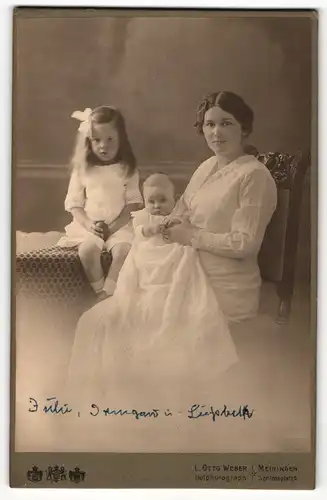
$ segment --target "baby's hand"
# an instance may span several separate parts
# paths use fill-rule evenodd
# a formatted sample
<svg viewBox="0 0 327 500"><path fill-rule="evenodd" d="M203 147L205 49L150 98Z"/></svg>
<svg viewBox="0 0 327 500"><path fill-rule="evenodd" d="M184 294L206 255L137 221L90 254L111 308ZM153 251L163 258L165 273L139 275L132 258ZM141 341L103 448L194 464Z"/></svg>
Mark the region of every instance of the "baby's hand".
<svg viewBox="0 0 327 500"><path fill-rule="evenodd" d="M182 221L181 219L177 218L172 218L174 219L169 219L161 226L164 227L166 229L167 229L181 223Z"/></svg>

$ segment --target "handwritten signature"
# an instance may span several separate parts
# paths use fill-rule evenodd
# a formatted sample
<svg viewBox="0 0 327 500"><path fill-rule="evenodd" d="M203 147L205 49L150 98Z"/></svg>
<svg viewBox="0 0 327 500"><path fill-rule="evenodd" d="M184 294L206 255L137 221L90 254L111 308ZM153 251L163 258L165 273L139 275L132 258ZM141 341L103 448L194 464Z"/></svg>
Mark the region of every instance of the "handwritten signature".
<svg viewBox="0 0 327 500"><path fill-rule="evenodd" d="M244 419L244 420L252 418L255 409L249 410L248 405L242 405L237 409L230 409L225 405L221 408L217 409L212 406L208 406L204 405L194 404L188 411L188 419L196 419L204 417L211 417L214 423L218 417L231 417L235 418L239 417Z"/></svg>
<svg viewBox="0 0 327 500"><path fill-rule="evenodd" d="M254 409L249 410L248 405L241 405L236 409L228 408L226 404L219 408L209 405L192 404L186 412L188 419L195 419L210 418L214 423L219 418L240 418L244 420L251 419L254 413ZM112 416L132 416L137 420L144 418L152 418L156 419L160 416L168 417L174 415L170 409L161 410L157 408L153 408L149 410L125 409L117 409L108 407L103 408L93 402L90 406L88 414L93 417L100 415L107 417ZM73 412L73 409L66 403L62 404L56 397L52 397L46 398L46 404L40 404L35 398L31 397L29 399L30 406L28 410L30 413L41 412L51 415L65 415ZM180 411L177 411L176 414L184 414ZM80 412L76 413L80 416Z"/></svg>
<svg viewBox="0 0 327 500"><path fill-rule="evenodd" d="M61 405L56 397L50 397L45 400L49 403L45 405L44 405L42 409L43 412L47 414L55 414L60 415L58 414L64 415L73 411L71 408L69 408L68 404ZM29 400L31 406L28 411L31 412L36 412L40 410L40 406L38 402L35 398L30 397Z"/></svg>

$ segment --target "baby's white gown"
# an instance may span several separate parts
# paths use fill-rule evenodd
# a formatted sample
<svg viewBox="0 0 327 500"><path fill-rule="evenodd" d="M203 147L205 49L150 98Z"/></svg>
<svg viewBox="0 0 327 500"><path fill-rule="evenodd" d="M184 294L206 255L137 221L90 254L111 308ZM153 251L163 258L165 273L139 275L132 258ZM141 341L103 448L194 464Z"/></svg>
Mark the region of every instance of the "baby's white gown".
<svg viewBox="0 0 327 500"><path fill-rule="evenodd" d="M238 360L234 344L229 332L228 324L221 311L207 277L201 266L196 250L189 246L182 246L176 243L165 243L161 234L150 238L142 237L141 226L152 221L158 222L163 217L149 215L144 209L134 213L133 223L135 231L134 242L119 276L115 295L96 305L82 316L77 327L70 366L67 390L72 398L89 405L92 400L115 400L116 404L141 401L162 402L162 398L192 398L192 392L210 386L213 390L221 372L226 370Z"/></svg>

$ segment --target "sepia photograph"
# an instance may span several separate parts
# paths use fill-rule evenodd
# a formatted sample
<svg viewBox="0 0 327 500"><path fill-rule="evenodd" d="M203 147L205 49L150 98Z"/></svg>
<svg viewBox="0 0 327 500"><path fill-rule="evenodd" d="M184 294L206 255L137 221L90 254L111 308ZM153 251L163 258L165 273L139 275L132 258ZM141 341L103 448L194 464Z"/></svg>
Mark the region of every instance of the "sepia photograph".
<svg viewBox="0 0 327 500"><path fill-rule="evenodd" d="M317 11L265 11L19 8L14 10L13 61L12 266L11 449L12 471L24 456L25 470L12 476L16 486L88 486L84 454L120 457L149 454L212 457L191 462L188 479L179 478L191 487L260 488L313 488L315 443L317 141ZM160 473L155 484L172 488L174 471ZM101 487L111 487L117 483L102 471ZM57 457L46 462L40 458L42 453ZM302 470L294 457L305 460Z"/></svg>

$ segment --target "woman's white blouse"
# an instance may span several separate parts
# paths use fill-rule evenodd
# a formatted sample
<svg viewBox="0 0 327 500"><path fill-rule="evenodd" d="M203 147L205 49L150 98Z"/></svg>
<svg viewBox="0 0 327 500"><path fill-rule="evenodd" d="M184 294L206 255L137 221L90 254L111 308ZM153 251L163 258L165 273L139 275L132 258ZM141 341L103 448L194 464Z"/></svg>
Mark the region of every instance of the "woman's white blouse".
<svg viewBox="0 0 327 500"><path fill-rule="evenodd" d="M223 167L217 168L217 157L210 158L200 165L191 179L178 206L185 206L190 215L190 223L200 229L192 240L192 246L199 251L200 259L214 289L219 303L229 320L236 321L256 316L259 302L261 280L257 257L266 230L277 204L277 190L275 182L266 166L252 156L245 155Z"/></svg>
<svg viewBox="0 0 327 500"><path fill-rule="evenodd" d="M277 191L275 182L267 168L260 162L253 157L247 156L240 158L219 170L219 168L211 177L210 173L216 164L216 158L211 158L202 164L187 188L185 193L184 198L192 214L191 223L202 229L194 239L193 243L196 248L206 250L219 255L234 258L242 258L253 255L257 255L260 249L266 228L276 207L277 201Z"/></svg>

